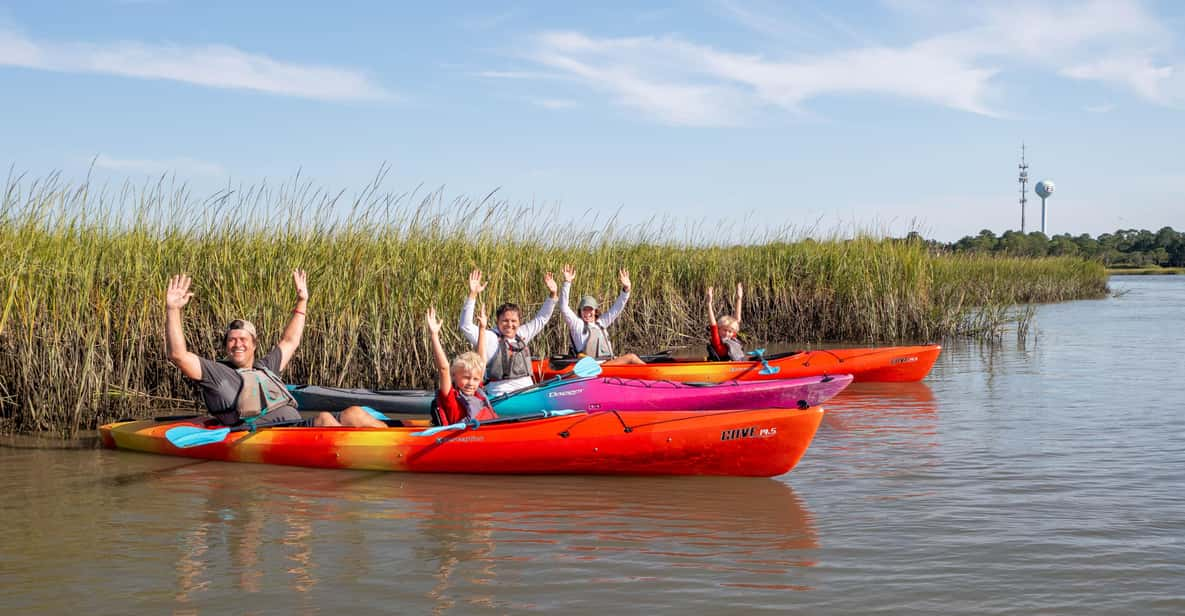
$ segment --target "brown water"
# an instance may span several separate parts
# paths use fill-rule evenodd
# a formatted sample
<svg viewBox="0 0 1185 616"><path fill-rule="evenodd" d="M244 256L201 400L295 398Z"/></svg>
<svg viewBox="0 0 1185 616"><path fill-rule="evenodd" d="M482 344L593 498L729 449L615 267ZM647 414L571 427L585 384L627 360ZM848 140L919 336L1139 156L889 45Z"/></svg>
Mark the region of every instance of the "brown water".
<svg viewBox="0 0 1185 616"><path fill-rule="evenodd" d="M776 479L425 476L224 464L112 451L29 448L45 445L21 439L1 447L0 605L6 613L342 614L347 613L755 613L1112 614L1185 613L1185 305L1185 277L1113 278L1119 297L1041 307L1029 344L948 346L925 384L857 384L830 403L822 429L797 470Z"/></svg>

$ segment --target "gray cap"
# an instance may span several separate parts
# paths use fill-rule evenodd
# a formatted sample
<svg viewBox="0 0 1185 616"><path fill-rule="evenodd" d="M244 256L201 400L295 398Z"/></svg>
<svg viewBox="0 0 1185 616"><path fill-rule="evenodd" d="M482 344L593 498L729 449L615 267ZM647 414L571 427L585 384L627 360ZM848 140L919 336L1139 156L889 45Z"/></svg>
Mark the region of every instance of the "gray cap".
<svg viewBox="0 0 1185 616"><path fill-rule="evenodd" d="M581 297L578 307L578 310L582 310L586 307L590 307L594 309L598 308L598 304L596 300L593 296L589 295L585 295Z"/></svg>
<svg viewBox="0 0 1185 616"><path fill-rule="evenodd" d="M251 322L241 319L237 319L230 322L227 326L223 336L224 344L231 331L238 330L243 330L250 334L253 339L257 339L257 332L255 327Z"/></svg>

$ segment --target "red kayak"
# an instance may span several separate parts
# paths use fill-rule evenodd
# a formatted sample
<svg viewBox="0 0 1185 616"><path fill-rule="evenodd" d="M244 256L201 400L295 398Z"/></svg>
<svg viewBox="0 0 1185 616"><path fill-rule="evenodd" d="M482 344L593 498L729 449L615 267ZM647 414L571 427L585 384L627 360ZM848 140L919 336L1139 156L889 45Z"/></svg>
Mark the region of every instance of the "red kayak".
<svg viewBox="0 0 1185 616"><path fill-rule="evenodd" d="M163 422L151 420L112 423L99 428L105 447L203 459L330 468L426 472L517 474L709 475L776 476L792 470L807 449L822 419L823 410L814 406L808 409L770 409L737 411L575 412L563 416L506 418L459 429L444 428L430 435L426 421L407 420L397 428L356 428L266 427L253 432L211 427L203 419ZM199 438L175 446L177 433Z"/></svg>
<svg viewBox="0 0 1185 616"><path fill-rule="evenodd" d="M897 382L920 381L929 373L941 350L941 345L913 346L801 351L766 356L764 361L718 361L686 360L670 357L658 357L644 365L601 365L601 376L638 379L712 383L733 380L743 381L780 379L839 374L852 374L855 382ZM539 378L546 379L569 372L575 361L571 359L544 359L534 361L533 370Z"/></svg>

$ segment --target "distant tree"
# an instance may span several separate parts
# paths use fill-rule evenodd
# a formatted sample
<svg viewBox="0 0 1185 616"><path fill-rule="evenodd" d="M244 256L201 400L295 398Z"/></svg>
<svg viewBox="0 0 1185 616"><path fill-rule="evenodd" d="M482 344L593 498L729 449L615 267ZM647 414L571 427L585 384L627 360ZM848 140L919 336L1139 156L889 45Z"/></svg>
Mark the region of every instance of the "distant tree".
<svg viewBox="0 0 1185 616"><path fill-rule="evenodd" d="M932 251L973 252L985 253L990 252L1027 257L1058 256L1076 256L1092 259L1098 259L1108 266L1168 266L1185 267L1185 232L1178 232L1167 226L1155 232L1137 229L1120 229L1112 233L1102 233L1096 239L1087 234L1072 236L1068 233L1049 237L1038 231L1025 234L1014 230L1006 230L998 237L990 230L984 229L974 236L966 236L953 243L944 245L928 242Z"/></svg>

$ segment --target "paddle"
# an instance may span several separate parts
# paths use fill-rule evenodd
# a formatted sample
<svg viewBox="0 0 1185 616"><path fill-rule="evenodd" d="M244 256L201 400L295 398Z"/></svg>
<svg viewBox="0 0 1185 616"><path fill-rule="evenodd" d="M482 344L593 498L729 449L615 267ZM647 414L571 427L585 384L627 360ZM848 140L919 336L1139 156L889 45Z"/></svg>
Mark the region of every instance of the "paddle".
<svg viewBox="0 0 1185 616"><path fill-rule="evenodd" d="M233 430L229 427L213 428L204 428L193 426L177 426L166 431L165 436L170 443L179 448L188 448L222 442L231 431L238 431L253 430L253 427L237 427ZM287 421L271 423L263 427L275 427L298 424L304 420Z"/></svg>
<svg viewBox="0 0 1185 616"><path fill-rule="evenodd" d="M225 427L214 429L203 428L192 426L179 426L170 429L165 433L166 439L174 446L178 448L187 448L220 442L230 433L229 427Z"/></svg>
<svg viewBox="0 0 1185 616"><path fill-rule="evenodd" d="M599 375L602 371L602 367L596 360L591 357L586 356L577 361L573 368L572 374L579 378L587 378Z"/></svg>
<svg viewBox="0 0 1185 616"><path fill-rule="evenodd" d="M780 370L780 367L770 365L764 356L765 348L760 348L749 352L749 356L754 356L759 361L760 361L763 367L758 374L767 375L777 374Z"/></svg>
<svg viewBox="0 0 1185 616"><path fill-rule="evenodd" d="M497 403L507 399L544 388L551 387L560 381L592 378L602 373L601 365L591 357L584 357L575 363L571 372L556 375L549 380L540 382L531 386L521 389L508 392L490 399L491 404Z"/></svg>
<svg viewBox="0 0 1185 616"><path fill-rule="evenodd" d="M423 431L411 434L411 436L431 436L442 432L460 430L464 430L470 427L476 430L483 426L527 420L562 416L582 412L581 410L563 409L559 410L544 410L536 413L504 417L480 422L470 419L452 424L429 428Z"/></svg>

